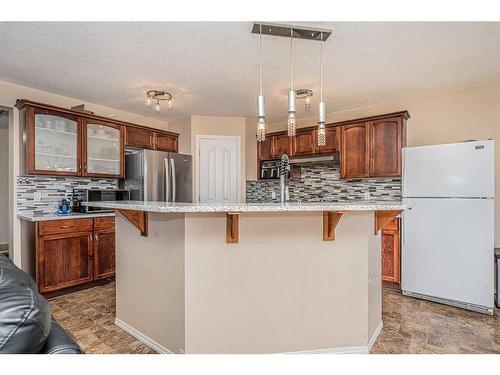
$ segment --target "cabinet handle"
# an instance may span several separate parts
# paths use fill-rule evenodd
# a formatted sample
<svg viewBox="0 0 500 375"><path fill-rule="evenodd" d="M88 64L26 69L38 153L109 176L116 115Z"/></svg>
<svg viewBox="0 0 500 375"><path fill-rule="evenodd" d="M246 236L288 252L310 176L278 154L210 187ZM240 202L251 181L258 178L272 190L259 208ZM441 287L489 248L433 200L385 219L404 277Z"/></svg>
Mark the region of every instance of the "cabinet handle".
<svg viewBox="0 0 500 375"><path fill-rule="evenodd" d="M61 225L61 229L73 228L72 227L74 226L70 225Z"/></svg>

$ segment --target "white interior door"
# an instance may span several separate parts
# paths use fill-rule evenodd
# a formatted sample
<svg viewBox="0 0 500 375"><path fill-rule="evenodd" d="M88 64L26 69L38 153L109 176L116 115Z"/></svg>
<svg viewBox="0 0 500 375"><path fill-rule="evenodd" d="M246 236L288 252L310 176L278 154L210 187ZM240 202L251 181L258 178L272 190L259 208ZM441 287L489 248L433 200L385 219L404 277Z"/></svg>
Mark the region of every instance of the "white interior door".
<svg viewBox="0 0 500 375"><path fill-rule="evenodd" d="M199 192L198 196L200 202L220 203L239 202L239 183L240 179L239 172L239 137L205 137L201 136L198 140L199 155L199 164L198 178Z"/></svg>

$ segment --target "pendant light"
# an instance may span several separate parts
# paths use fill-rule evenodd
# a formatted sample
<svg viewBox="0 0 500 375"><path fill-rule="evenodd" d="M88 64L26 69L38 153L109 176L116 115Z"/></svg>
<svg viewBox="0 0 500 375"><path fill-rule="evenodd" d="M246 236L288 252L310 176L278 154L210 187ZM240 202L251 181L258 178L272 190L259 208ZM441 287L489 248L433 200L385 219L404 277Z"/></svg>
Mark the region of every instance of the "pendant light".
<svg viewBox="0 0 500 375"><path fill-rule="evenodd" d="M259 41L260 43L260 56L259 79L259 93L257 103L258 120L257 129L257 142L264 142L266 137L265 114L265 103L263 93L263 58L262 35L262 25L260 25Z"/></svg>
<svg viewBox="0 0 500 375"><path fill-rule="evenodd" d="M296 119L295 115L296 111L296 94L293 88L293 28L290 28L290 89L288 95L288 126L287 128L288 136L296 136Z"/></svg>
<svg viewBox="0 0 500 375"><path fill-rule="evenodd" d="M323 34L321 31L320 52L320 99L318 109L318 137L317 141L319 146L326 146L326 131L325 127L326 119L326 112L325 103L323 100Z"/></svg>

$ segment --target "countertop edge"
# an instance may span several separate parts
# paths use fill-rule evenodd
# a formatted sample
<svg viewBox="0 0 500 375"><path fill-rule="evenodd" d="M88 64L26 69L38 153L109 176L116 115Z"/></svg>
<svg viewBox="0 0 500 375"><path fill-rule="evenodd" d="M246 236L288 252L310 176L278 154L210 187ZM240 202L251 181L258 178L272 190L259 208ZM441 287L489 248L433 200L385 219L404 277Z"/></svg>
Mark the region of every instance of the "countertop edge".
<svg viewBox="0 0 500 375"><path fill-rule="evenodd" d="M55 221L54 220L79 219L85 219L103 217L111 217L115 216L115 211L111 212L91 213L84 213L65 215L61 215L54 213L37 215L21 214L17 214L18 219L30 222Z"/></svg>

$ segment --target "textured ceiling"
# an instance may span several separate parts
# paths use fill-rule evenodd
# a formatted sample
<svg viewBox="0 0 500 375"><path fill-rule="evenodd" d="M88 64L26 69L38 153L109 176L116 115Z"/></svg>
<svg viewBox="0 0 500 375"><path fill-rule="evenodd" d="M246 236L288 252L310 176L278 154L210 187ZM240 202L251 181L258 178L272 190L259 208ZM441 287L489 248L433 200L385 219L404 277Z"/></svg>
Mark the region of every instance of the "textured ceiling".
<svg viewBox="0 0 500 375"><path fill-rule="evenodd" d="M11 82L156 118L169 119L186 115L254 116L258 82L258 36L250 33L251 22L169 22L165 23L0 23L0 80ZM408 96L485 83L496 82L500 79L500 23L383 23L355 22L315 23L302 23L332 29L335 33L324 45L324 93L328 111L346 109ZM264 82L268 122L286 119L286 94L289 83L289 39L266 36L264 40ZM319 83L319 42L297 40L295 44L294 79L296 88L312 88L315 92L313 103L315 109ZM144 92L151 87L165 88L174 94L174 108L157 114L144 106ZM300 102L298 117L306 115Z"/></svg>

